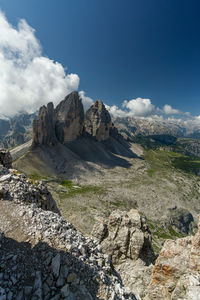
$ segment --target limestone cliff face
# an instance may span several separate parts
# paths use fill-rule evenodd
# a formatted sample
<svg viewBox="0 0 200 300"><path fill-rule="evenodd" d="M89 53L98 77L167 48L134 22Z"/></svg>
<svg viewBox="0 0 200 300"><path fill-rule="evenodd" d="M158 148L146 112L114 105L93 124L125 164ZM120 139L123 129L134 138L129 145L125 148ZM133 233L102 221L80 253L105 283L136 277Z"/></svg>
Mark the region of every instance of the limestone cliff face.
<svg viewBox="0 0 200 300"><path fill-rule="evenodd" d="M33 121L33 144L35 144L52 145L56 143L55 129L54 114L54 110L53 103L51 102L47 104L47 108L46 106L42 106L39 111L38 118L38 119Z"/></svg>
<svg viewBox="0 0 200 300"><path fill-rule="evenodd" d="M72 141L76 140L78 137L82 135L83 128L84 112L82 103L80 98L79 97L78 92L73 92L67 96L64 100L60 102L60 104L56 107L55 112L55 131L57 139L62 143L65 144Z"/></svg>
<svg viewBox="0 0 200 300"><path fill-rule="evenodd" d="M112 123L111 118L109 113L106 109L104 104L99 100L94 103L86 113L85 118L84 127L85 125L85 132L90 136L95 137L97 141L102 141L108 139L110 136L110 128L112 127Z"/></svg>
<svg viewBox="0 0 200 300"><path fill-rule="evenodd" d="M47 106L42 106L39 111L38 119L33 121L33 145L55 145L58 141L64 144L74 140L82 134L83 126L84 113L82 104L78 94L78 92L72 92L54 109L53 103L48 103Z"/></svg>

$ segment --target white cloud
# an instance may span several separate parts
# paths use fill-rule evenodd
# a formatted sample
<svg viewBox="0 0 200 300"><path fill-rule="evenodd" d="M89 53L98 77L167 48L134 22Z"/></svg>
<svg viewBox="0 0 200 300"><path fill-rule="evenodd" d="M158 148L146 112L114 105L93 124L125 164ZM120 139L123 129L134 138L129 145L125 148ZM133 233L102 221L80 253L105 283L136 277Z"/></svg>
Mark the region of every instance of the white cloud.
<svg viewBox="0 0 200 300"><path fill-rule="evenodd" d="M127 115L128 114L124 111L118 108L119 107L115 105L111 106L105 105L106 109L108 110L111 115L111 116L116 117L126 117Z"/></svg>
<svg viewBox="0 0 200 300"><path fill-rule="evenodd" d="M150 99L137 98L129 101L125 100L122 104L122 106L123 110L119 108L115 105L111 106L107 106L107 108L112 116L117 117L145 117L151 115L155 112L155 106L152 104Z"/></svg>
<svg viewBox="0 0 200 300"><path fill-rule="evenodd" d="M79 82L79 78L77 74L66 74L64 68L61 64L46 57L42 56L41 46L38 40L36 39L34 29L27 24L25 20L21 20L16 28L9 24L6 18L2 12L0 12L0 97L0 113L7 115L12 115L21 111L32 112L39 108L42 105L52 101L56 104L72 91L78 89Z"/></svg>
<svg viewBox="0 0 200 300"><path fill-rule="evenodd" d="M151 115L153 112L155 108L153 104L152 104L150 99L137 98L129 101L125 100L122 105L123 108L129 109L129 115L134 116L144 116Z"/></svg>
<svg viewBox="0 0 200 300"><path fill-rule="evenodd" d="M85 92L84 91L80 91L79 94L80 98L81 97L83 105L85 111L88 110L93 103L94 102L93 99L87 96L85 96Z"/></svg>
<svg viewBox="0 0 200 300"><path fill-rule="evenodd" d="M181 113L180 112L180 111L171 107L170 105L166 104L165 106L164 104L163 111L164 113L168 115L177 114Z"/></svg>

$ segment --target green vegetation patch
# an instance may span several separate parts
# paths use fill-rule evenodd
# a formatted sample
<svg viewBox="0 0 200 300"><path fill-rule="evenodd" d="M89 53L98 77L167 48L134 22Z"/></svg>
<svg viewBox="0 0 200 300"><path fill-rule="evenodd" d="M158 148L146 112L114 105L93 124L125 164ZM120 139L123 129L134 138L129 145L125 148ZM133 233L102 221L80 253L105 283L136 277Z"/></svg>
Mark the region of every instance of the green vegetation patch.
<svg viewBox="0 0 200 300"><path fill-rule="evenodd" d="M181 156L177 157L172 160L172 164L175 168L180 169L186 172L192 173L196 175L198 175L200 172L200 159L195 157L184 156Z"/></svg>
<svg viewBox="0 0 200 300"><path fill-rule="evenodd" d="M72 181L67 180L63 180L59 183L67 190L59 192L59 195L61 199L68 198L73 198L78 195L82 195L91 193L94 194L100 194L105 193L105 190L101 187L89 185L86 186L76 185L73 184Z"/></svg>
<svg viewBox="0 0 200 300"><path fill-rule="evenodd" d="M30 179L35 180L39 180L37 181L42 180L48 179L46 178L48 177L41 176L37 174L33 174L29 175Z"/></svg>
<svg viewBox="0 0 200 300"><path fill-rule="evenodd" d="M161 147L173 147L171 148L177 147L177 138L171 135L167 134L162 134L164 135L150 135L148 136L138 135L132 138L134 142L139 144L143 146L146 149L151 149L155 150Z"/></svg>
<svg viewBox="0 0 200 300"><path fill-rule="evenodd" d="M171 225L164 227L165 226L161 227L157 222L150 220L147 219L147 223L151 231L152 235L152 246L156 254L160 254L159 253L162 247L163 242L167 239L175 239L184 237L187 235L177 232Z"/></svg>
<svg viewBox="0 0 200 300"><path fill-rule="evenodd" d="M196 157L187 156L180 153L172 152L173 151L157 150L146 150L144 154L145 161L146 160L149 164L149 168L147 171L150 177L152 177L155 172L160 172L165 170L174 168L191 174L198 175L200 172L200 159Z"/></svg>

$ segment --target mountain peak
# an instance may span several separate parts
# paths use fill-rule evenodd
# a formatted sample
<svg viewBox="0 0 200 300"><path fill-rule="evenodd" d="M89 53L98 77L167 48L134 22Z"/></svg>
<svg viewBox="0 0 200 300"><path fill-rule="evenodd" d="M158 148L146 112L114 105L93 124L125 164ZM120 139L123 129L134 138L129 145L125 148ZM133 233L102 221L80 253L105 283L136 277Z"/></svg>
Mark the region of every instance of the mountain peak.
<svg viewBox="0 0 200 300"><path fill-rule="evenodd" d="M97 100L88 110L86 113L85 118L85 131L91 136L96 138L96 140L101 141L108 139L110 136L110 128L112 127L112 123L110 115L105 106L101 100Z"/></svg>
<svg viewBox="0 0 200 300"><path fill-rule="evenodd" d="M78 92L74 91L68 95L59 103L55 109L54 108L53 103L48 103L47 106L42 106L39 111L38 119L33 122L33 145L53 145L59 142L62 144L66 144L70 142L74 141L78 138L86 134L88 137L92 137L98 141L102 141L106 140L110 137L113 126L110 115L105 106L101 100L97 100L88 110L84 117L84 112L82 102L79 96Z"/></svg>

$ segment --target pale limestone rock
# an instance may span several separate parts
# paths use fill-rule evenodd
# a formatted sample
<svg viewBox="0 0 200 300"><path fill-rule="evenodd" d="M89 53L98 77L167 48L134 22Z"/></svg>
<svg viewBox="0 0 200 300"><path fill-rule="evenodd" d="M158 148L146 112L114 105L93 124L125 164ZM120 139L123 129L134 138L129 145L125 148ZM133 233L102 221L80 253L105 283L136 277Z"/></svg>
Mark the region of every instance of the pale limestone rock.
<svg viewBox="0 0 200 300"><path fill-rule="evenodd" d="M92 235L100 241L103 252L109 255L116 270L120 275L123 281L124 285L129 287L140 300L140 297L144 297L146 288L150 282L155 256L151 244L151 234L144 218L140 216L137 210L132 209L128 212L116 211L112 212L108 219L101 222L96 223L93 229Z"/></svg>

